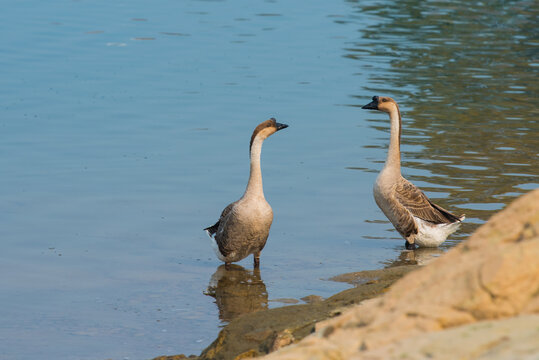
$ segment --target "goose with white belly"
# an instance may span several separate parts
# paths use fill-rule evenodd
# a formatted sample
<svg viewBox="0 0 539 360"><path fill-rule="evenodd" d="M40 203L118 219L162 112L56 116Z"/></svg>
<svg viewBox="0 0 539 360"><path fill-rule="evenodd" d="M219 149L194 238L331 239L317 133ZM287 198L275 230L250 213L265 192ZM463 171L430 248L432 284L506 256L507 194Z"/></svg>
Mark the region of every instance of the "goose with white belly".
<svg viewBox="0 0 539 360"><path fill-rule="evenodd" d="M390 118L390 142L386 161L384 167L378 176L374 185L374 197L377 204L399 233L406 240L405 245L407 249L414 249L416 244L420 247L436 247L445 241L447 237L458 229L465 218L465 215L457 216L435 204L419 189L401 176L400 161L401 116L397 103L390 97L374 96L369 104L365 105L361 109L368 109L377 110L388 113Z"/></svg>
<svg viewBox="0 0 539 360"><path fill-rule="evenodd" d="M273 212L271 207L264 196L260 163L260 158L263 141L274 133L289 126L277 122L272 118L261 123L254 129L250 143L250 174L248 183L244 194L239 200L228 205L222 212L219 220L213 225L205 229L210 238L217 257L227 265L241 260L253 253L255 269L259 266L260 253L265 246L273 219Z"/></svg>

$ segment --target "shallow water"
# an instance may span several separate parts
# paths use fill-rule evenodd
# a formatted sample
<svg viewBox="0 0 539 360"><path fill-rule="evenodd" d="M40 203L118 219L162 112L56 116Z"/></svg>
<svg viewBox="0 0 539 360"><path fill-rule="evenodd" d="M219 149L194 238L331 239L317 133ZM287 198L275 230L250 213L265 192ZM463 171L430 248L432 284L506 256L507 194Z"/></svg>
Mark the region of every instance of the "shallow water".
<svg viewBox="0 0 539 360"><path fill-rule="evenodd" d="M198 353L212 341L222 325L241 312L230 299L243 293L249 310L275 306L313 294L326 297L346 286L325 280L340 273L379 268L432 256L431 252L404 253L402 241L372 200L372 183L383 164L389 136L387 115L359 109L374 95L390 95L399 102L403 116L403 173L441 205L468 217L461 230L443 245L441 252L457 243L514 198L538 186L538 31L534 21L538 5L531 1L471 5L467 2L426 1L342 2L311 1L307 12L304 3L269 1L164 1L150 5L141 1L92 2L80 1L37 2L29 0L7 4L0 13L3 35L0 39L2 78L0 93L1 237L0 276L0 358L21 359L33 356L60 359L144 359L163 354ZM223 207L241 196L248 176L248 140L255 125L272 116L291 126L266 141L262 156L265 193L276 214L271 234L262 255L260 274L252 273L252 257L224 277L202 228L214 223Z"/></svg>

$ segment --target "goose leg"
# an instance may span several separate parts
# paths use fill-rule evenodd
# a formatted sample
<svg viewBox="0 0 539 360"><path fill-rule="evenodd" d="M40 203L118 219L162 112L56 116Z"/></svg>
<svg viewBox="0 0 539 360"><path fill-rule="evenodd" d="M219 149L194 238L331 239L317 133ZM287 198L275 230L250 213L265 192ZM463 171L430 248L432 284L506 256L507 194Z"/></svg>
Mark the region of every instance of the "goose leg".
<svg viewBox="0 0 539 360"><path fill-rule="evenodd" d="M408 250L415 250L415 248L416 248L414 243L407 242L409 241L407 239L405 243L405 248Z"/></svg>
<svg viewBox="0 0 539 360"><path fill-rule="evenodd" d="M254 258L254 266L255 268L259 268L260 264L260 252L258 252L253 254Z"/></svg>

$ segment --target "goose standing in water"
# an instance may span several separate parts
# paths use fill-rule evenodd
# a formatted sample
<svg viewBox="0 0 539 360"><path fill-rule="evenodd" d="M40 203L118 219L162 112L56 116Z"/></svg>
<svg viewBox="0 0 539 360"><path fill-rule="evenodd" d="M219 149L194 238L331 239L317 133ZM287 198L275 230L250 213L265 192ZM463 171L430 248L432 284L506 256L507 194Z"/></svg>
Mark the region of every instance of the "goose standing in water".
<svg viewBox="0 0 539 360"><path fill-rule="evenodd" d="M430 201L426 195L418 188L401 176L400 162L401 115L397 104L391 97L384 97L374 96L371 102L361 108L382 111L388 113L390 118L390 141L387 158L384 167L378 176L374 185L374 197L377 204L396 229L406 241L405 245L406 249L414 249L416 244L421 247L435 247L444 242L447 237L458 229L465 216L457 216Z"/></svg>
<svg viewBox="0 0 539 360"><path fill-rule="evenodd" d="M260 252L264 248L273 219L273 210L264 197L260 162L260 158L263 141L276 132L289 126L278 122L273 118L261 123L254 129L250 143L250 177L244 194L239 200L228 205L222 212L219 220L213 225L205 229L210 238L217 257L227 265L241 260L251 254L254 254L254 264L255 268L259 267Z"/></svg>

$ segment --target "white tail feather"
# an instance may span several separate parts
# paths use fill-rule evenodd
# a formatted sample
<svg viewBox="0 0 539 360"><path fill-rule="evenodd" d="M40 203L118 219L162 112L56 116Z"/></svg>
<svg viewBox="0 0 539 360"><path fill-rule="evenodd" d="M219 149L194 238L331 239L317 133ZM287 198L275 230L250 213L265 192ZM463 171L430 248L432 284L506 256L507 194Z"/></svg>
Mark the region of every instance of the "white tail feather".
<svg viewBox="0 0 539 360"><path fill-rule="evenodd" d="M418 233L415 239L415 243L420 247L436 247L443 243L449 235L453 233L459 228L464 217L461 216L462 220L452 223L447 223L434 225L421 219L414 217L414 219L418 227Z"/></svg>

